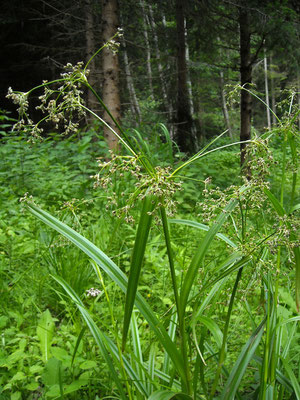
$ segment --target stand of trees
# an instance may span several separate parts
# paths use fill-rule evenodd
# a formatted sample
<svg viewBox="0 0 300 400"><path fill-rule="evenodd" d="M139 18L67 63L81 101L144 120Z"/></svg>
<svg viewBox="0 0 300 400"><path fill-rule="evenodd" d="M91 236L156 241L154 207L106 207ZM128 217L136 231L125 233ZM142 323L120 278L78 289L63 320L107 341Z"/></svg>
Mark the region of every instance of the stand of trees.
<svg viewBox="0 0 300 400"><path fill-rule="evenodd" d="M91 83L107 105L117 121L126 120L130 114L130 125L147 125L157 121L166 123L179 147L183 152L194 152L203 138L209 138L227 128L230 136L246 140L250 139L253 126L257 129L269 128L277 122L245 91L240 92L239 105L229 109L225 98L226 86L239 84L247 89L253 85L271 108L281 99L281 89L294 87L298 92L300 83L299 72L300 55L299 50L299 6L297 1L277 1L237 0L233 2L225 0L201 1L174 0L168 3L155 0L101 0L67 0L63 2L56 0L29 0L25 2L4 0L0 34L3 59L1 65L1 109L12 110L12 105L4 98L9 85L18 90L27 90L44 79L52 79L58 76L66 62L87 61L93 53L114 35L119 26L124 33L118 53L113 53L107 48L89 64ZM105 129L104 134L111 148L116 148L117 144ZM92 95L87 95L87 103L92 110L98 111ZM244 163L245 147L241 144L241 163ZM106 122L112 123L108 115L103 115ZM85 123L93 123L90 117Z"/></svg>

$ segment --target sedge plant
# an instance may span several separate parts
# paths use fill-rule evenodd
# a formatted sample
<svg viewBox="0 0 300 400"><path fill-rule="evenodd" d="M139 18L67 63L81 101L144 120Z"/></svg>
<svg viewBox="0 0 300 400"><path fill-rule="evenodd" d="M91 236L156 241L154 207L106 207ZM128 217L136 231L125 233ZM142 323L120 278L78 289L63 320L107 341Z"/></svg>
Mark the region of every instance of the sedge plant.
<svg viewBox="0 0 300 400"><path fill-rule="evenodd" d="M52 275L77 308L94 339L107 366L107 371L113 383L112 393L107 394L122 399L145 399L156 400L179 399L242 399L244 393L252 393L258 400L267 399L300 398L299 383L288 358L291 340L284 339L283 330L287 328L294 333L299 316L284 320L276 314L279 300L279 287L284 247L291 249L296 273L296 302L299 310L300 260L294 217L300 205L295 205L297 173L293 172L290 202L285 204L287 146L290 146L293 166L297 163L296 140L293 130L298 113L277 124L276 132L283 134L282 180L279 199L272 191L269 184L264 180L265 158L268 152L268 142L274 133L267 132L263 137L248 141L249 157L255 157L252 179L243 183L240 187L230 187L226 193L213 192L211 204L209 198L201 206L203 215L208 214L208 225L196 220L170 218L169 214L174 208L174 197L181 188L184 171L212 153L241 142L233 143L214 149L209 148L222 134L189 159L174 167L159 167L152 162L151 153L139 134L136 140L118 124L97 93L89 84L87 66L80 63L73 67L69 64L66 72L59 79L44 83L26 93L10 91L8 96L19 106L20 119L14 129L26 129L36 138L40 136L42 123L63 124L67 133L78 128L70 118L90 113L114 133L124 148L124 154L111 154L111 160L99 161L100 172L95 176L96 185L106 188L110 183L110 178L106 171L118 173L119 180L128 171L136 181L135 190L127 197L125 206L118 210L119 224L132 222L131 209L140 209L128 275L112 258L76 231L27 199L26 208L40 220L61 234L86 254L90 259L108 306L111 322L110 332L97 321L97 316L86 306L82 297L60 276ZM138 290L152 227L158 222L164 245L172 292L172 304L168 313L161 317L151 304L151 299L143 296ZM239 289L246 271L254 286L259 285L262 293L261 312L253 311L247 300L243 300L249 317L250 331L240 349L231 354L229 348L232 322L239 297ZM187 253L184 268L180 269L177 258L178 246L172 237L176 227L193 230L199 236L194 243L182 243ZM101 117L87 108L82 99L82 86L90 90L118 127L120 133L115 132ZM115 316L107 278L124 293L124 309L121 330ZM34 124L27 114L29 96L37 90L44 90L39 108L45 115L40 122ZM152 345L144 347L144 330L138 320L146 321L151 331ZM249 366L256 371L257 383L247 388L243 381L249 372ZM221 321L214 316L221 302L226 303ZM216 242L221 243L220 254L213 256L211 251ZM276 247L276 268L270 268ZM256 225L261 218L264 226L258 233ZM275 210L271 217L266 210ZM83 340L84 332L77 340Z"/></svg>

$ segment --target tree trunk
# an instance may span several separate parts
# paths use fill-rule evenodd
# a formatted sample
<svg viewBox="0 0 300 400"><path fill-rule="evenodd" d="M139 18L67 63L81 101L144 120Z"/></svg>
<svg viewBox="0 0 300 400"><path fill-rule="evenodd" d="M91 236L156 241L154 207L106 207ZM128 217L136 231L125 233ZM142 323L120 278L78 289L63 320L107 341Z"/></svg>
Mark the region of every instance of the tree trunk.
<svg viewBox="0 0 300 400"><path fill-rule="evenodd" d="M264 69L265 87L265 99L267 107L266 106L267 119L267 123L268 129L271 129L271 118L270 109L269 98L268 79L268 68L267 59L266 50L264 47Z"/></svg>
<svg viewBox="0 0 300 400"><path fill-rule="evenodd" d="M176 15L177 37L177 104L177 143L181 151L189 153L193 152L195 148L195 142L193 136L193 124L192 117L190 113L190 109L188 89L187 78L186 49L185 29L184 6L185 0L176 0Z"/></svg>
<svg viewBox="0 0 300 400"><path fill-rule="evenodd" d="M168 99L166 82L163 73L163 68L161 62L161 58L160 51L158 43L158 38L155 25L152 8L151 4L148 5L149 9L149 16L152 29L153 38L154 40L155 50L157 62L159 77L161 84L162 93L164 106L168 115L169 120L172 120L172 106Z"/></svg>
<svg viewBox="0 0 300 400"><path fill-rule="evenodd" d="M119 69L118 56L109 45L102 50L102 64L103 80L102 97L103 101L114 118L119 123L121 115L121 110L119 90ZM102 0L102 24L103 28L102 35L104 43L108 42L117 31L119 22L118 15L118 5L117 0ZM111 150L118 151L119 146L117 138L110 130L110 129L104 126L104 136ZM119 132L117 126L105 110L103 117L106 123L110 125L118 134Z"/></svg>
<svg viewBox="0 0 300 400"><path fill-rule="evenodd" d="M184 18L184 22L185 38L185 55L187 66L187 84L189 101L190 111L190 113L191 117L194 113L193 95L192 90L192 86L189 69L189 64L190 60L189 53L188 38L188 34L186 24L186 18Z"/></svg>
<svg viewBox="0 0 300 400"><path fill-rule="evenodd" d="M144 1L140 0L140 4L142 9L143 17L143 33L145 41L146 49L146 63L148 79L150 91L150 97L153 101L154 100L154 96L152 80L151 56L151 52L148 34L148 30L147 29L150 24L149 25L149 20L145 10Z"/></svg>
<svg viewBox="0 0 300 400"><path fill-rule="evenodd" d="M123 36L122 41L122 42L124 50L123 49L124 62L126 77L126 81L128 90L130 97L130 107L133 115L138 123L141 123L141 113L133 81L130 68L126 46L126 42Z"/></svg>
<svg viewBox="0 0 300 400"><path fill-rule="evenodd" d="M272 125L275 126L276 126L277 121L275 116L273 113L276 113L276 100L275 89L273 72L273 68L274 68L272 60L272 56L270 56L270 66L271 74L270 83L271 93L272 111L273 111L272 115Z"/></svg>
<svg viewBox="0 0 300 400"><path fill-rule="evenodd" d="M92 0L85 0L85 26L86 48L86 62L88 62L94 53L96 49L95 50L94 32L94 28L93 9ZM99 112L99 105L95 97L89 89L87 92L87 107L94 112L97 113ZM95 90L99 89L95 86L97 85L96 72L95 60L92 60L89 66L89 83ZM90 123L95 119L93 117L90 113L87 117L87 122Z"/></svg>
<svg viewBox="0 0 300 400"><path fill-rule="evenodd" d="M241 6L239 9L240 42L240 72L241 86L246 89L249 89L252 81L252 69L250 43L251 38L250 23L250 16L247 7L246 1L241 1ZM240 141L246 141L251 139L251 125L252 103L251 94L244 90L241 90L240 105ZM246 144L241 142L240 149L240 159L241 165L247 176L250 170L245 166Z"/></svg>
<svg viewBox="0 0 300 400"><path fill-rule="evenodd" d="M233 138L232 130L229 116L228 107L227 107L225 94L224 87L224 73L221 69L220 71L220 90L222 106L223 113L226 126L227 130L228 130L228 134L230 138Z"/></svg>

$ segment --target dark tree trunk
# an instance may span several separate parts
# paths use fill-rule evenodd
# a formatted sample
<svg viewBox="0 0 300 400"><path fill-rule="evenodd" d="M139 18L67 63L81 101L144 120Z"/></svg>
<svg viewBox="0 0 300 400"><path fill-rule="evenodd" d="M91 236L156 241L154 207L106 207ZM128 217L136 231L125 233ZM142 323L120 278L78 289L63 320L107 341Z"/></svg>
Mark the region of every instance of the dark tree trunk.
<svg viewBox="0 0 300 400"><path fill-rule="evenodd" d="M86 62L88 62L93 55L96 50L95 47L94 28L94 24L93 5L92 0L84 0L85 8L85 26L86 48ZM88 70L89 68L89 84L96 90L100 90L97 86L96 71L95 60L92 60L89 65ZM99 106L100 106L92 92L88 90L87 95L87 105L89 109L96 113L100 112L99 111ZM95 119L90 113L87 117L87 122L90 123Z"/></svg>
<svg viewBox="0 0 300 400"><path fill-rule="evenodd" d="M188 85L187 79L188 79L186 59L185 23L184 8L185 0L176 0L176 13L177 35L177 83L178 87L177 98L177 143L181 151L189 153L193 152L195 145L193 135L193 121L190 112Z"/></svg>
<svg viewBox="0 0 300 400"><path fill-rule="evenodd" d="M251 38L250 23L250 16L247 7L246 1L241 1L241 6L239 10L240 39L240 72L241 86L249 90L252 80L252 72L251 51L250 42ZM240 107L240 141L251 140L251 125L252 103L252 99L251 94L244 90L241 90ZM240 146L241 156L241 165L246 172L247 169L245 165L246 144L242 142Z"/></svg>
<svg viewBox="0 0 300 400"><path fill-rule="evenodd" d="M102 97L103 101L117 122L119 122L121 114L121 110L119 90L119 68L118 55L108 46L103 49L102 54L102 62L103 82ZM103 30L102 35L104 43L108 42L116 33L119 25L118 10L118 4L117 0L102 0L102 22ZM106 127L104 127L104 136L107 141L109 148L116 151L118 150L118 141L115 135ZM112 121L107 112L105 112L103 118L118 134L119 131L115 123Z"/></svg>

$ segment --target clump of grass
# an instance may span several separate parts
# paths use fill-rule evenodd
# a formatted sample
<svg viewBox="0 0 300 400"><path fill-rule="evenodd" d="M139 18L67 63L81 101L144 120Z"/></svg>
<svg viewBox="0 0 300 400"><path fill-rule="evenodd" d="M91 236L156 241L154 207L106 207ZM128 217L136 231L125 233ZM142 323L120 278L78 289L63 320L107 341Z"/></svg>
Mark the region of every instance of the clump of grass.
<svg viewBox="0 0 300 400"><path fill-rule="evenodd" d="M118 398L128 399L225 399L242 398L244 389L242 381L250 366L256 372L251 379L251 386L246 390L261 400L275 396L283 400L285 393L299 395L299 385L294 371L289 364L289 350L293 343L282 334L292 332L300 316L284 319L277 310L280 296L281 272L290 256L295 274L296 303L299 310L300 266L299 243L296 237L297 221L295 214L300 206L295 204L297 174L296 140L293 129L297 114L282 122L278 119L279 127L274 131L248 142L248 155L251 159L251 178L225 192L216 190L201 203L199 215L207 220L208 226L197 220L173 220L168 218L168 211L173 212L174 194L179 188L184 171L218 150L239 144L233 143L210 149L215 140L189 159L177 166L159 167L152 162L151 153L143 151L147 146L141 146L141 137L136 141L120 128L120 135L113 131L124 146L125 155L112 155L111 161L99 161L100 172L96 176L96 183L105 188L111 183L111 174L116 173L120 182L129 172L136 181L133 193L128 193L123 205L117 212L121 222L133 222L129 212L133 208L139 208L129 272L125 272L112 258L75 230L28 200L26 207L31 213L61 234L86 254L92 261L92 265L104 293L111 320L110 327L97 322L97 314L88 308L82 298L61 276L53 275L80 313L94 339L107 366L108 374L113 381ZM151 303L151 298L142 296L138 289L141 277L146 270L145 256L155 215L160 224L160 239L164 248L163 263L169 267L170 304L166 313L157 314ZM76 110L89 111L80 99L80 87L85 86L91 90L102 105L109 112L98 95L88 83L85 66L78 64L73 70L58 80L41 85L46 91L42 101L42 110L46 112L45 121L54 119L57 113L66 122L66 116ZM273 194L268 175L269 167L268 142L279 130L283 137L280 195ZM244 343L232 353L231 326L235 311L240 304L244 305L250 320L250 331ZM194 228L201 232L201 240L174 242L170 223ZM247 288L240 297L239 290L245 274L261 289L261 301L259 311L247 297ZM121 320L115 314L110 293L111 281L123 294L124 309L120 329L116 322ZM291 202L284 204L288 145L294 167L291 188ZM28 98L34 89L23 95L10 92L10 97L20 104L21 119L25 116ZM225 244L217 254L213 243L220 239ZM38 124L33 126L29 118L30 131L37 135ZM143 340L151 329L151 345ZM109 201L117 206L114 191ZM53 91L49 88L59 82L61 86ZM105 283L102 273L108 276L110 284ZM186 254L180 264L179 259L182 253ZM110 174L102 174L106 168ZM100 122L106 123L93 113ZM265 268L275 264L275 268Z"/></svg>

